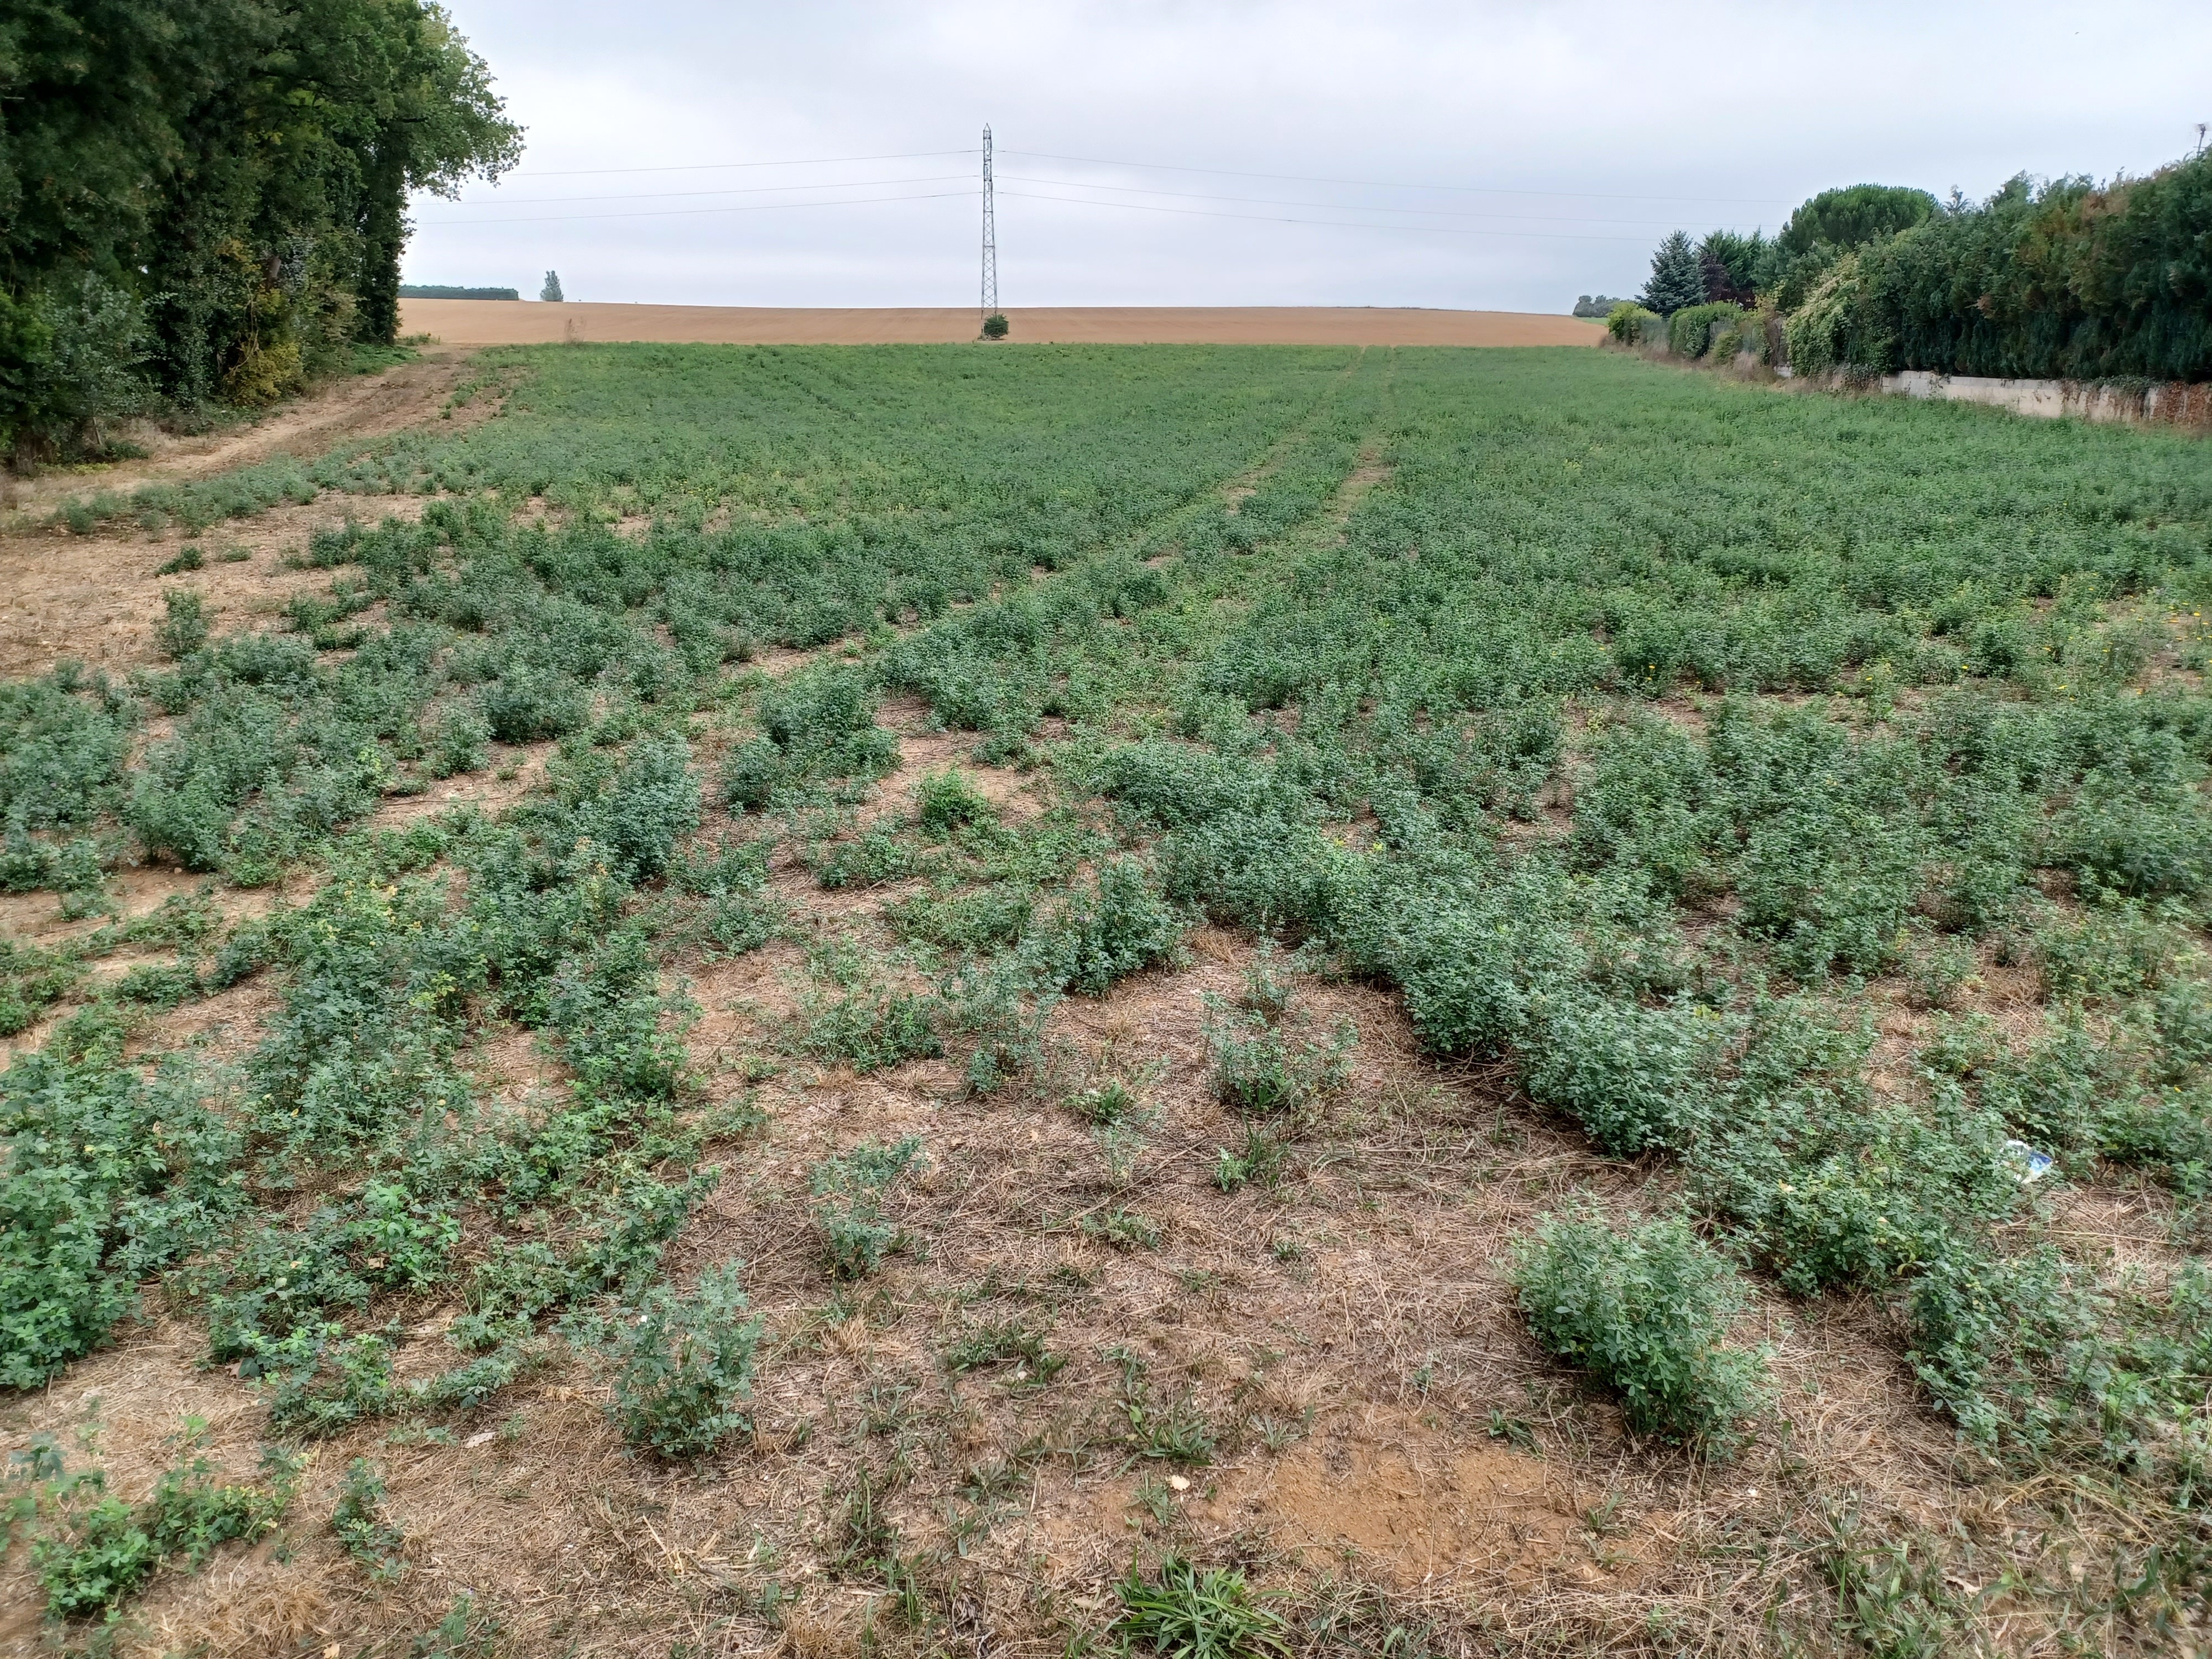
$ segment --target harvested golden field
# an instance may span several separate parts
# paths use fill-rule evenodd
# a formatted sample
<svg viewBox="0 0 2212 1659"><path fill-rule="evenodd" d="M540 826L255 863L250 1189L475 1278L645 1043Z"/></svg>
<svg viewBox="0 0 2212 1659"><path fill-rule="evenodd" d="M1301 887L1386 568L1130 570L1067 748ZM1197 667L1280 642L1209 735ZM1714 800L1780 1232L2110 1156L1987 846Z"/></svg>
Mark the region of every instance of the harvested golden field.
<svg viewBox="0 0 2212 1659"><path fill-rule="evenodd" d="M564 342L775 344L956 343L976 338L978 319L974 309L904 307L850 309L412 300L403 302L403 332L428 334L447 345L529 344ZM1566 317L1526 313L1381 307L1121 307L1011 308L1011 343L1054 343L1504 347L1595 344L1604 337L1601 325Z"/></svg>

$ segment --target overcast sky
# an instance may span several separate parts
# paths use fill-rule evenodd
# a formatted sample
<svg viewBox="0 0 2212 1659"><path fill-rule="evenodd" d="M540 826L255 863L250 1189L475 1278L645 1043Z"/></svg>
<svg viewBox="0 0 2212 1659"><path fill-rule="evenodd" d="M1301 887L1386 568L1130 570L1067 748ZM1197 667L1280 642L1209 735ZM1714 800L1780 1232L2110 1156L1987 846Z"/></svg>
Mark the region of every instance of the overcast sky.
<svg viewBox="0 0 2212 1659"><path fill-rule="evenodd" d="M1778 228L1796 203L1820 188L1872 179L1984 196L2013 174L2141 173L2189 152L2212 106L2212 7L2201 0L1689 4L1161 0L757 3L709 0L452 0L451 10L529 133L523 166L500 185L416 203L409 281L515 286L532 298L550 266L574 300L779 305L967 305L977 297L980 128L995 128L1003 304L1362 304L1565 311L1580 293L1633 293L1668 228Z"/></svg>

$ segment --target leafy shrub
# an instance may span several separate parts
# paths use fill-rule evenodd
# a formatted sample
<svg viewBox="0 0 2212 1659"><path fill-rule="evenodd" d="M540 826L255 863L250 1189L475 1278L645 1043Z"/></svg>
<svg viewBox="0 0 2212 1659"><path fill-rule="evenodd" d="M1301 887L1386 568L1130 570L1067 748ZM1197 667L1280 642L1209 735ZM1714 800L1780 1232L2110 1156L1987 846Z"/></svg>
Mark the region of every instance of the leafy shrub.
<svg viewBox="0 0 2212 1659"><path fill-rule="evenodd" d="M1668 318L1668 339L1669 350L1677 356L1692 360L1704 358L1717 335L1724 331L1733 333L1733 326L1743 314L1742 307L1732 302L1692 305L1674 312Z"/></svg>
<svg viewBox="0 0 2212 1659"><path fill-rule="evenodd" d="M0 683L0 818L9 832L11 854L21 844L14 839L23 831L85 824L117 803L131 739L134 706L102 678L88 681L70 665L38 679Z"/></svg>
<svg viewBox="0 0 2212 1659"><path fill-rule="evenodd" d="M941 896L933 892L917 894L886 908L885 917L902 937L924 941L946 950L964 952L982 952L1012 945L1029 930L1034 915L1035 898L1025 884L1005 884Z"/></svg>
<svg viewBox="0 0 2212 1659"><path fill-rule="evenodd" d="M1632 1157L1652 1147L1680 1146L1704 1124L1712 1098L1711 1075L1726 1027L1709 1009L1692 1003L1655 1009L1590 994L1565 994L1540 1006L1522 1046L1524 1085L1531 1098L1573 1115L1599 1146L1615 1156Z"/></svg>
<svg viewBox="0 0 2212 1659"><path fill-rule="evenodd" d="M5 1133L5 1171L0 1171L0 1387L37 1388L71 1360L104 1342L114 1323L136 1306L136 1283L198 1246L241 1206L241 1194L226 1176L241 1146L239 1132L213 1109L202 1078L182 1062L166 1065L149 1081L119 1064L121 1033L94 1026L58 1035L41 1053L18 1057L0 1082L0 1133Z"/></svg>
<svg viewBox="0 0 2212 1659"><path fill-rule="evenodd" d="M934 1058L944 1054L943 1040L937 1029L937 1003L933 998L896 991L854 992L811 1015L801 1042L806 1053L849 1062L860 1074L881 1070L914 1058Z"/></svg>
<svg viewBox="0 0 2212 1659"><path fill-rule="evenodd" d="M1797 318L1790 331L1793 365L1809 369L1850 363L1876 373L1910 368L1955 374L2083 379L2124 376L2196 380L2212 372L2212 331L2200 303L2212 270L2189 227L2201 222L2212 196L2212 155L2199 155L2145 176L2096 187L2084 178L2057 179L2039 187L2023 173L1982 203L1936 214L1845 257L1804 302L1798 317L1819 312L1817 361L1800 361Z"/></svg>
<svg viewBox="0 0 2212 1659"><path fill-rule="evenodd" d="M1726 1345L1727 1327L1745 1302L1746 1290L1732 1266L1700 1241L1680 1218L1661 1219L1617 1231L1595 1212L1555 1216L1516 1248L1512 1273L1522 1310L1540 1344L1620 1395L1630 1427L1724 1454L1738 1442L1741 1420L1759 1407L1767 1389L1765 1355Z"/></svg>
<svg viewBox="0 0 2212 1659"><path fill-rule="evenodd" d="M856 840L835 844L816 870L817 883L826 890L876 886L900 879L914 872L915 850L895 829L880 826L870 829Z"/></svg>
<svg viewBox="0 0 2212 1659"><path fill-rule="evenodd" d="M1389 867L1342 927L1337 939L1352 963L1400 984L1416 1030L1432 1052L1496 1058L1524 1036L1540 1000L1564 988L1583 965L1583 951L1571 931L1572 899L1562 872L1547 860L1530 860L1501 869L1483 859L1438 859L1432 862L1412 859Z"/></svg>
<svg viewBox="0 0 2212 1659"><path fill-rule="evenodd" d="M1225 1194L1255 1183L1273 1186L1280 1180L1291 1148L1279 1130L1258 1122L1247 1122L1243 1144L1238 1149L1218 1148L1212 1178L1216 1186Z"/></svg>
<svg viewBox="0 0 2212 1659"><path fill-rule="evenodd" d="M1046 1343L1046 1333L1032 1330L1019 1316L1002 1322L986 1322L970 1328L945 1347L942 1357L948 1370L964 1372L994 1364L1015 1363L1022 1366L1030 1382L1047 1382L1067 1365L1067 1356L1051 1352Z"/></svg>
<svg viewBox="0 0 2212 1659"><path fill-rule="evenodd" d="M1658 314L1631 301L1620 301L1612 307L1606 318L1607 333L1619 343L1632 346L1643 343L1648 337L1647 325L1664 323Z"/></svg>
<svg viewBox="0 0 2212 1659"><path fill-rule="evenodd" d="M482 770L489 763L492 728L488 717L480 708L460 703L444 711L430 738L423 768L427 776L440 779Z"/></svg>
<svg viewBox="0 0 2212 1659"><path fill-rule="evenodd" d="M481 714L490 736L507 744L527 744L559 737L580 729L591 717L591 693L573 677L555 669L516 665L478 693Z"/></svg>
<svg viewBox="0 0 2212 1659"><path fill-rule="evenodd" d="M1877 972L1896 957L1916 893L1924 844L1915 826L1904 817L1845 809L1818 800L1784 808L1753 826L1747 840L1738 884L1746 927L1773 936L1779 962L1789 972L1808 978L1838 965L1862 974Z"/></svg>
<svg viewBox="0 0 2212 1659"><path fill-rule="evenodd" d="M678 842L698 828L701 819L700 785L690 768L690 746L679 737L641 739L631 745L611 775L601 778L574 772L575 798L568 823L580 837L587 838L628 884L659 877L668 870Z"/></svg>
<svg viewBox="0 0 2212 1659"><path fill-rule="evenodd" d="M858 668L838 664L806 668L763 692L757 713L763 732L782 755L786 766L806 776L879 775L896 763L896 738L873 722L878 695L868 674Z"/></svg>
<svg viewBox="0 0 2212 1659"><path fill-rule="evenodd" d="M292 1493L291 1469L278 1463L273 1485L266 1488L221 1481L204 1458L165 1471L149 1499L135 1508L106 1496L76 1510L63 1528L33 1542L32 1560L52 1614L63 1618L80 1617L106 1610L137 1590L157 1567L170 1558L183 1555L196 1571L222 1541L256 1540L272 1529L289 1505Z"/></svg>
<svg viewBox="0 0 2212 1659"><path fill-rule="evenodd" d="M889 1146L865 1141L846 1153L820 1161L810 1172L813 1219L822 1237L829 1268L837 1278L859 1278L879 1269L886 1255L903 1243L904 1231L886 1219L882 1210L883 1194L921 1158L922 1143L919 1136L909 1136Z"/></svg>
<svg viewBox="0 0 2212 1659"><path fill-rule="evenodd" d="M741 1290L738 1264L729 1263L708 1270L688 1295L663 1285L647 1292L635 1316L625 1316L617 1329L614 1414L629 1443L668 1460L694 1458L708 1453L745 1421L735 1407L747 1396L763 1322L743 1319L749 1305Z"/></svg>
<svg viewBox="0 0 2212 1659"><path fill-rule="evenodd" d="M1915 1373L1924 1389L1973 1441L1992 1449L2008 1445L2034 1455L2067 1449L2110 1467L2130 1468L2169 1491L2189 1492L2204 1479L2203 1442L2191 1428L2202 1399L2187 1381L2191 1369L2212 1359L2212 1280L2201 1262L2188 1262L2161 1292L2124 1283L2115 1293L2047 1244L2008 1258L1961 1239L1927 1261L1909 1289L1905 1308Z"/></svg>
<svg viewBox="0 0 2212 1659"><path fill-rule="evenodd" d="M1258 1018L1227 1016L1215 1009L1207 1021L1207 1039L1213 1062L1213 1085L1218 1099L1236 1111L1252 1116L1299 1116L1321 1096L1342 1086L1350 1074L1346 1057L1356 1042L1356 1032L1346 1021L1325 1041L1288 1036L1280 1025Z"/></svg>
<svg viewBox="0 0 2212 1659"><path fill-rule="evenodd" d="M32 1559L51 1615L60 1618L79 1617L103 1611L135 1592L160 1564L162 1553L131 1506L114 1498L102 1498L74 1515L67 1534L41 1538L33 1544Z"/></svg>
<svg viewBox="0 0 2212 1659"><path fill-rule="evenodd" d="M387 1289L422 1291L442 1280L451 1269L451 1255L462 1233L459 1219L441 1206L422 1204L398 1182L373 1180L365 1185L357 1200L360 1214L346 1229L346 1237L362 1255L362 1266L374 1282Z"/></svg>

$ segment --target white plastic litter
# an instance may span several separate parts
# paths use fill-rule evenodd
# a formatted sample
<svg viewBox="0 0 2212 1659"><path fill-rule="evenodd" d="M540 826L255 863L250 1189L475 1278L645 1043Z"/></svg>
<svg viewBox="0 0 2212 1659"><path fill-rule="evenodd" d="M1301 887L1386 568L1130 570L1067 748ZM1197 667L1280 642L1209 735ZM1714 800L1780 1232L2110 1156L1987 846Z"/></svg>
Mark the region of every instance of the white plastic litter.
<svg viewBox="0 0 2212 1659"><path fill-rule="evenodd" d="M2008 1139L2003 1145L2003 1149L2019 1166L2018 1176L2023 1184L2031 1183L2043 1177L2053 1167L2054 1160L2050 1155L2035 1150L2019 1139Z"/></svg>

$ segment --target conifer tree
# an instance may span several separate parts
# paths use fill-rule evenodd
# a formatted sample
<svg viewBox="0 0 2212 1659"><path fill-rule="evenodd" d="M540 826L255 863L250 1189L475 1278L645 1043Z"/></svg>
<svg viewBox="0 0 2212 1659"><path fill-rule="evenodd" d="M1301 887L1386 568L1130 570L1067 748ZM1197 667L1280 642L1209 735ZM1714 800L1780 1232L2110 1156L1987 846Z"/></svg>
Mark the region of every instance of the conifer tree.
<svg viewBox="0 0 2212 1659"><path fill-rule="evenodd" d="M1685 232L1676 231L1662 240L1652 258L1651 275L1640 298L1641 305L1663 316L1705 301L1704 271L1697 248Z"/></svg>

